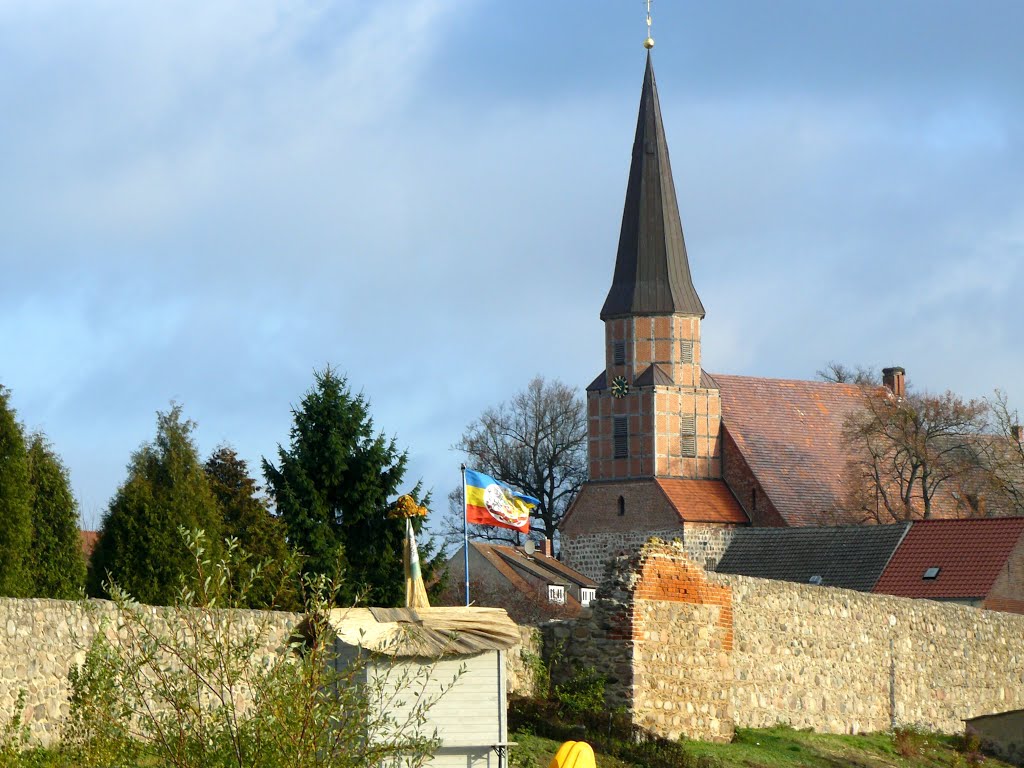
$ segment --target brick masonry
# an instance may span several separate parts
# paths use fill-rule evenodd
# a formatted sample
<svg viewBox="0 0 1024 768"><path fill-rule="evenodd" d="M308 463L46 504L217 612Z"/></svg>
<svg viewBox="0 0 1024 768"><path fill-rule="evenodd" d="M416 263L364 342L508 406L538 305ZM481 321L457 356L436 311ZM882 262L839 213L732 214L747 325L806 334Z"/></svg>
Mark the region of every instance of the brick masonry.
<svg viewBox="0 0 1024 768"><path fill-rule="evenodd" d="M735 727L768 727L779 722L834 733L881 731L902 723L950 733L961 731L966 718L1024 707L1024 617L954 604L870 594L805 585L707 573L691 561L683 544L654 541L633 556L619 558L599 592L592 614L550 630L567 642L566 657L609 671L609 706L624 706L637 723L666 736L727 740Z"/></svg>

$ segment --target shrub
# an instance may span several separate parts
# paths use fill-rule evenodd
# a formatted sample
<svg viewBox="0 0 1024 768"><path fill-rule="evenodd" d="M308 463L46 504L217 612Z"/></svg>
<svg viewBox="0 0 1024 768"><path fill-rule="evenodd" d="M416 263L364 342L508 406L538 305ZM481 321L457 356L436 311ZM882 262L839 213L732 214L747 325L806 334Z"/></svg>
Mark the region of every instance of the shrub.
<svg viewBox="0 0 1024 768"><path fill-rule="evenodd" d="M919 727L912 725L905 725L894 728L891 736L894 747L898 754L906 758L916 757L921 755L928 743L928 734Z"/></svg>
<svg viewBox="0 0 1024 768"><path fill-rule="evenodd" d="M554 699L559 704L559 712L570 717L577 717L584 714L601 712L605 707L605 693L606 677L600 674L592 667L578 668L565 682L554 685Z"/></svg>

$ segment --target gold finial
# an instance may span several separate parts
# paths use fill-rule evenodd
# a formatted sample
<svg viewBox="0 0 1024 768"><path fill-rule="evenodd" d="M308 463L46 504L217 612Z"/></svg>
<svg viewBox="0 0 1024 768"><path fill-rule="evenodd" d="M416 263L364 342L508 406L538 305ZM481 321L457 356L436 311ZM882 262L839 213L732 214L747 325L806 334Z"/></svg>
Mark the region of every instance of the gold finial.
<svg viewBox="0 0 1024 768"><path fill-rule="evenodd" d="M652 22L650 10L651 4L651 0L646 0L646 5L647 9L646 20L648 34L643 43L644 47L648 50L653 49L655 42L651 34L651 28Z"/></svg>

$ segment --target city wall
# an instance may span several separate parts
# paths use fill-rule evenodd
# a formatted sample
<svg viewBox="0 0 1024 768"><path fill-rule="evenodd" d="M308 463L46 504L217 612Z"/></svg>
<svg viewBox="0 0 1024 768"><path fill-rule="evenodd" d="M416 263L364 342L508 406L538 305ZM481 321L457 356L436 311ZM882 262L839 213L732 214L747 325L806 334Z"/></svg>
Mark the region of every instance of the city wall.
<svg viewBox="0 0 1024 768"><path fill-rule="evenodd" d="M620 559L599 594L592 615L547 629L552 639L566 643L568 658L609 672L607 692L610 706L625 706L638 724L669 737L686 736L727 741L736 726L765 727L780 723L838 733L881 731L903 723L946 732L962 732L964 719L1024 707L1024 616L982 610L962 605L891 597L789 583L707 573L688 558L682 545L654 541L634 557Z"/></svg>
<svg viewBox="0 0 1024 768"><path fill-rule="evenodd" d="M101 631L112 644L128 640L125 623L112 602L92 600L79 602L38 599L0 599L0 727L10 721L16 710L20 691L25 692L25 705L20 714L35 742L46 745L59 739L61 725L69 713L69 670L84 663L88 648ZM278 612L236 611L233 618L238 631L247 635L264 637L257 654L261 662L270 661L269 657L287 652L287 641L302 617L298 614ZM510 693L532 694L534 685L534 664L530 661L541 654L541 640L536 628L521 627L522 645L507 651L507 686ZM169 616L171 609L144 607L159 621Z"/></svg>

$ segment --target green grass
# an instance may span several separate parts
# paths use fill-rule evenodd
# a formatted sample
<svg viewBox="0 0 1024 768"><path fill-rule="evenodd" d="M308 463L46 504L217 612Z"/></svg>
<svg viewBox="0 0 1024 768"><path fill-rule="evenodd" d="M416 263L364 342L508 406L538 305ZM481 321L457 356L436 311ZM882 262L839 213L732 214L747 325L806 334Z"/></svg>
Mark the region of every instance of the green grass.
<svg viewBox="0 0 1024 768"><path fill-rule="evenodd" d="M920 754L906 758L898 754L891 735L884 733L856 736L824 734L795 730L784 725L766 729L738 729L732 743L720 744L692 741L682 742L703 768L969 768L967 757L956 750L958 738L925 733ZM524 733L515 733L512 738L519 746L513 748L513 765L525 768L547 768L560 742ZM624 762L596 751L598 768L647 768L636 763ZM1008 764L987 756L984 761L985 768L1012 768Z"/></svg>

